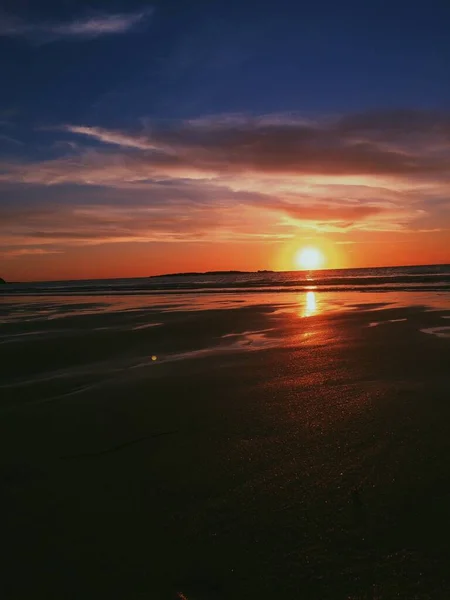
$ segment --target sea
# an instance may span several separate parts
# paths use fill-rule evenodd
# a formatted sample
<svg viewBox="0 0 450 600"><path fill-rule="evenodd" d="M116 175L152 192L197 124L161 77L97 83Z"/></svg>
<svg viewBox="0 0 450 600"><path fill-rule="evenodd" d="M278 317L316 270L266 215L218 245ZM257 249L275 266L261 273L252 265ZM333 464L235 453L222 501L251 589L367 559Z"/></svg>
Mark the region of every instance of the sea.
<svg viewBox="0 0 450 600"><path fill-rule="evenodd" d="M350 291L373 292L391 291L438 292L450 291L450 264L420 266L405 266L307 271L291 271L275 272L269 271L247 272L232 271L228 272L182 273L136 278L100 279L13 283L0 286L0 295L70 295L141 294L200 293L299 292L311 290L327 292Z"/></svg>
<svg viewBox="0 0 450 600"><path fill-rule="evenodd" d="M450 599L449 559L450 519L450 376L450 265L288 272L177 274L146 278L1 284L0 288L0 483L4 521L1 538L5 546L1 587L14 591L3 598L180 598L216 600L308 598L327 600Z"/></svg>

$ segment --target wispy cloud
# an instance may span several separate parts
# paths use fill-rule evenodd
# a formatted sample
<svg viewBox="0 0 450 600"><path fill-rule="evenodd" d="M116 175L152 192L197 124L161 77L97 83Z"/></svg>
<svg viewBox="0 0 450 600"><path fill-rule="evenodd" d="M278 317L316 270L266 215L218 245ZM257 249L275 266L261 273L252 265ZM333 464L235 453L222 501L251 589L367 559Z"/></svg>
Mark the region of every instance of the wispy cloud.
<svg viewBox="0 0 450 600"><path fill-rule="evenodd" d="M154 125L150 131L143 131L139 134L86 126L67 126L66 131L91 137L103 143L144 150L158 150L159 154L146 157L150 172L171 173L187 168L201 173L246 172L303 175L307 174L337 176L431 176L448 171L450 166L450 115L412 111L392 111L384 113L368 113L319 122L307 122L301 119L264 116L259 118L233 117L181 122L162 126Z"/></svg>
<svg viewBox="0 0 450 600"><path fill-rule="evenodd" d="M93 125L68 125L61 128L70 142L76 134L78 144L70 153L52 160L29 162L5 162L0 165L0 179L6 201L0 204L0 243L13 246L20 244L50 248L66 245L151 241L179 242L188 241L245 241L290 239L300 231L329 232L344 235L368 232L407 232L450 228L449 198L450 194L450 115L406 111L395 113L369 113L313 122L279 115L248 119L240 115L166 124L153 123L139 131L112 130Z"/></svg>
<svg viewBox="0 0 450 600"><path fill-rule="evenodd" d="M0 22L0 36L7 37L21 37L44 43L64 39L80 40L97 38L103 36L126 33L151 17L153 10L150 6L144 10L126 13L105 14L104 13L68 21L50 22L32 22L16 17L2 14Z"/></svg>
<svg viewBox="0 0 450 600"><path fill-rule="evenodd" d="M10 136L4 135L5 134L0 134L0 142L3 141L8 143L11 144L22 146L23 144L24 143Z"/></svg>
<svg viewBox="0 0 450 600"><path fill-rule="evenodd" d="M82 186L76 187L32 187L21 203L10 193L11 201L0 206L0 242L4 245L39 244L46 248L61 244L70 245L160 241L169 242L256 241L262 238L271 241L293 238L300 229L317 231L396 230L416 216L413 211L397 206L369 206L340 197L318 199L306 195L286 199L260 192L232 191L228 187L216 185L211 182L150 182L144 185L130 186L125 189Z"/></svg>
<svg viewBox="0 0 450 600"><path fill-rule="evenodd" d="M427 189L441 186L444 196L448 191L450 164L450 115L407 111L394 113L370 113L312 122L291 117L287 119L264 117L250 119L239 117L161 124L155 123L138 132L109 129L90 125L65 125L61 130L85 138L85 142L69 155L51 160L0 165L0 180L44 185L65 184L69 183L120 187L150 180L187 180L192 181L213 180L234 190L245 191L269 191L274 194L319 197L331 191L332 196L343 192L369 203L378 198L395 202L397 193L402 190L427 193ZM96 141L96 145L88 144L88 140Z"/></svg>
<svg viewBox="0 0 450 600"><path fill-rule="evenodd" d="M39 248L15 248L4 251L0 251L0 256L6 259L11 258L18 258L24 256L39 256L51 254L60 254L63 252L59 250Z"/></svg>
<svg viewBox="0 0 450 600"><path fill-rule="evenodd" d="M121 146L127 148L150 149L155 149L155 146L144 136L124 134L124 133L112 131L97 127L75 126L68 125L62 129L66 131L92 138L103 143Z"/></svg>

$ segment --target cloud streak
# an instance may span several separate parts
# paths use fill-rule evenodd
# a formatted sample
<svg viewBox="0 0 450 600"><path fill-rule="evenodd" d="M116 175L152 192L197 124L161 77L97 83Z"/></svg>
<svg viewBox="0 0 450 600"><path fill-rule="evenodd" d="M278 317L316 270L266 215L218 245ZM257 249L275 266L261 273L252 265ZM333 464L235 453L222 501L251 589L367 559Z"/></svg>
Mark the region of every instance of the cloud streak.
<svg viewBox="0 0 450 600"><path fill-rule="evenodd" d="M70 133L77 134L91 138L103 143L120 146L126 148L135 148L143 150L155 149L154 145L150 143L148 139L144 136L138 136L128 135L120 132L112 131L97 127L75 126L68 125L61 129Z"/></svg>
<svg viewBox="0 0 450 600"><path fill-rule="evenodd" d="M307 123L303 120L270 120L266 117L255 119L238 118L181 122L163 126L156 124L149 130L137 134L86 126L67 126L66 131L88 137L104 144L153 151L135 158L136 164L147 165L149 173L174 174L183 169L206 174L251 172L287 175L337 175L404 176L433 177L450 169L450 115L407 111L362 114L316 123Z"/></svg>
<svg viewBox="0 0 450 600"><path fill-rule="evenodd" d="M84 143L66 155L46 161L6 162L0 165L0 194L3 188L5 200L0 204L0 244L50 248L70 245L152 241L164 242L285 240L297 236L300 231L341 233L372 231L405 231L449 228L448 198L450 194L450 115L402 111L385 113L366 113L313 122L280 116L215 118L167 123L153 123L137 132L85 125L67 125L57 130L71 140L75 136Z"/></svg>
<svg viewBox="0 0 450 600"><path fill-rule="evenodd" d="M25 256L41 256L51 254L61 254L63 251L53 250L49 250L42 248L16 248L3 251L0 250L0 256L6 259L11 258L17 258Z"/></svg>
<svg viewBox="0 0 450 600"><path fill-rule="evenodd" d="M104 13L69 21L51 22L29 22L19 18L3 14L0 23L0 37L19 37L40 42L49 42L64 39L82 40L87 39L92 39L104 36L126 33L149 19L154 11L151 7L144 10L134 12L109 14Z"/></svg>

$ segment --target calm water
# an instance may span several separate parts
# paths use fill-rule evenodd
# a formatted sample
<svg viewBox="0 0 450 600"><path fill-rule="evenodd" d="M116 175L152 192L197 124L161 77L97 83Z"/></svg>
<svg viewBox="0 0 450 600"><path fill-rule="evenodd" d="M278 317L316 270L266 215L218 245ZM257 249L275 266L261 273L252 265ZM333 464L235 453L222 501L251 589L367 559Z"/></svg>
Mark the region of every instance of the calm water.
<svg viewBox="0 0 450 600"><path fill-rule="evenodd" d="M391 267L329 270L310 272L300 271L278 272L265 272L172 275L143 278L88 280L28 283L14 283L0 287L0 295L30 294L58 295L65 294L99 294L110 293L127 294L143 294L180 291L191 292L291 291L314 290L323 291L450 291L450 265L431 265L426 266Z"/></svg>

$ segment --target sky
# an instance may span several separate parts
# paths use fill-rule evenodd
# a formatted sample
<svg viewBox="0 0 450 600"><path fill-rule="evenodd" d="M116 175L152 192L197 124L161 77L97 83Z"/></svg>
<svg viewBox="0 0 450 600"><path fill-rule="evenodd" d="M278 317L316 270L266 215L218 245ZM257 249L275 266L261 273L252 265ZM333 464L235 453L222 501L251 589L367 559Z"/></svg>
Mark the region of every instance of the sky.
<svg viewBox="0 0 450 600"><path fill-rule="evenodd" d="M409 2L340 2L168 0L145 3L136 1L30 0L0 1L0 276L9 281L134 277L178 271L295 269L294 257L301 247L314 246L324 254L326 268L450 263L450 5L447 1Z"/></svg>

